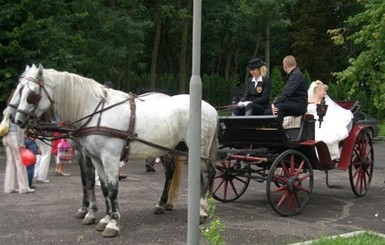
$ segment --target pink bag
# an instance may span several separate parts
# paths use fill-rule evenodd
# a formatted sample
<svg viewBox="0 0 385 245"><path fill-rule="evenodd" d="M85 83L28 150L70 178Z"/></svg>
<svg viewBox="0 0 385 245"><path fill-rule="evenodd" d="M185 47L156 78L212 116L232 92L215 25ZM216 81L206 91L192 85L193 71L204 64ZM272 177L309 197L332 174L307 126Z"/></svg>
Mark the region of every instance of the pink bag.
<svg viewBox="0 0 385 245"><path fill-rule="evenodd" d="M58 144L58 153L57 153L60 160L68 161L72 160L73 153L73 149L70 143L65 139L61 139L59 143Z"/></svg>

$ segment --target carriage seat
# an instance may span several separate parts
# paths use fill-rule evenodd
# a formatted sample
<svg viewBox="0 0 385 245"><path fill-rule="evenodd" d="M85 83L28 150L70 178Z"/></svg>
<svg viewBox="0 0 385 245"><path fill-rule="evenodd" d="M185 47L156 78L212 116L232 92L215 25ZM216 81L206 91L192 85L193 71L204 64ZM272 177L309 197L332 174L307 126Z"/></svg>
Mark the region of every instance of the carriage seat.
<svg viewBox="0 0 385 245"><path fill-rule="evenodd" d="M313 116L311 115L306 115L308 114L301 116L287 116L283 118L282 126L285 131L287 137L289 141L295 141L299 142L310 139L314 139L315 135L315 121Z"/></svg>
<svg viewBox="0 0 385 245"><path fill-rule="evenodd" d="M282 125L284 129L292 129L299 128L301 127L301 123L303 116L287 116L283 118L283 120Z"/></svg>

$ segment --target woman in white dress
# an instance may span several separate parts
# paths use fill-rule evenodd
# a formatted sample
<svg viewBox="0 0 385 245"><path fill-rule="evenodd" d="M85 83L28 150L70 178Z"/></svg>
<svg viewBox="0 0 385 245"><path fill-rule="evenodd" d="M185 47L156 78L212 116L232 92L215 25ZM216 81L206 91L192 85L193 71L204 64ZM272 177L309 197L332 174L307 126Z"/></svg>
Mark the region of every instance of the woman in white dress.
<svg viewBox="0 0 385 245"><path fill-rule="evenodd" d="M318 81L312 82L308 90L308 114L313 114L315 119L319 119L316 110L317 104L321 103L322 98L325 98L326 105L328 105L327 111L324 117L320 128L320 122L317 120L316 122L315 135L315 140L324 142L327 144L332 160L338 160L340 156L339 146L339 142L345 139L349 134L352 124L353 115L350 110L346 110L333 101L327 94L328 86L317 79Z"/></svg>

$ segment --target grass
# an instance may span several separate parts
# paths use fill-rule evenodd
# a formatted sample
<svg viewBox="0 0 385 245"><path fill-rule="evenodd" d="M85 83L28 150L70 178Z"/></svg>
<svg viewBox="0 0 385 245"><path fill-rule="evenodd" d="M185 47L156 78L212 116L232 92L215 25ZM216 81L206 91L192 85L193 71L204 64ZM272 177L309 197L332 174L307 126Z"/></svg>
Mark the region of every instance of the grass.
<svg viewBox="0 0 385 245"><path fill-rule="evenodd" d="M381 123L380 125L379 136L385 136L385 123Z"/></svg>
<svg viewBox="0 0 385 245"><path fill-rule="evenodd" d="M317 245L381 245L385 244L385 239L384 237L377 234L369 231L365 231L365 232L360 233L357 235L350 236L348 237L336 236L328 238L322 238L315 240L310 243L306 243L306 244Z"/></svg>

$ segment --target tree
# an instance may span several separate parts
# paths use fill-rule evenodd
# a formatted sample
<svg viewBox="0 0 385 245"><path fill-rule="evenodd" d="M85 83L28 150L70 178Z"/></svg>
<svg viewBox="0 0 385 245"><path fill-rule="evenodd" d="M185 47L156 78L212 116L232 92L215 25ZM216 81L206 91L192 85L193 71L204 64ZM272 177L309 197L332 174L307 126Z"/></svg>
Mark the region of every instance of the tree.
<svg viewBox="0 0 385 245"><path fill-rule="evenodd" d="M357 5L355 0L326 0L322 1L308 0L298 0L296 4L292 5L289 11L291 18L292 24L289 31L288 38L288 43L290 46L290 53L294 55L303 70L309 70L313 80L319 79L328 84L332 79L332 72L343 67L346 63L346 52L343 48L335 46L328 35L328 30L338 28L347 16L347 13L355 13L358 9Z"/></svg>
<svg viewBox="0 0 385 245"><path fill-rule="evenodd" d="M385 2L381 0L363 0L359 1L365 6L365 11L361 12L350 18L345 23L344 28L332 31L334 42L342 46L353 45L360 51L349 58L349 65L344 71L333 73L339 82L350 84L350 89L348 92L350 96L357 94L361 91L366 91L367 98L371 95L375 108L382 110L385 108L385 55Z"/></svg>

